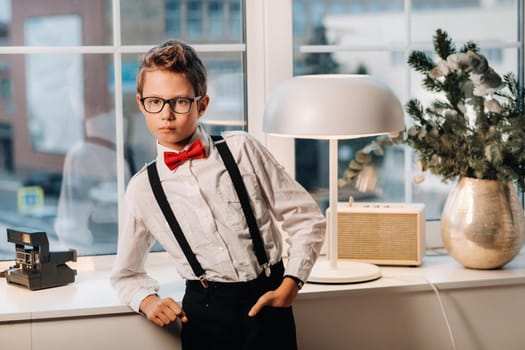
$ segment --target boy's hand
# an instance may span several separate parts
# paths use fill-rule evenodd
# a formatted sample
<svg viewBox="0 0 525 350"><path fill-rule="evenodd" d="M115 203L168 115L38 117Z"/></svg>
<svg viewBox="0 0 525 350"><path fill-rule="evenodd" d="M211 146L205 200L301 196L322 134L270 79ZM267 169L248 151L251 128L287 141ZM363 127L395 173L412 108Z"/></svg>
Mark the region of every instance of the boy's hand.
<svg viewBox="0 0 525 350"><path fill-rule="evenodd" d="M295 281L291 278L285 277L280 286L276 290L267 292L260 297L256 303L251 309L248 314L248 316L253 317L259 313L265 306L278 307L287 307L291 306L298 295L299 289Z"/></svg>
<svg viewBox="0 0 525 350"><path fill-rule="evenodd" d="M140 311L145 314L145 315L148 320L161 327L169 324L179 318L184 323L188 322L188 319L180 306L171 298L160 298L156 295L149 295L140 303Z"/></svg>

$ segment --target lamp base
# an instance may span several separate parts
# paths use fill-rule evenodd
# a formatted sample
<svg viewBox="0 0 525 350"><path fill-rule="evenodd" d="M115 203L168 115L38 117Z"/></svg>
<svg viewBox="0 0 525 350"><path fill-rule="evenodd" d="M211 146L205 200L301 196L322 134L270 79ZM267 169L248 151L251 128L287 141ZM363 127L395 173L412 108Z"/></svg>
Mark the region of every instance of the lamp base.
<svg viewBox="0 0 525 350"><path fill-rule="evenodd" d="M344 284L365 282L377 279L381 277L381 271L378 266L368 263L343 260L338 260L335 269L331 264L329 260L322 260L315 263L307 283L328 284Z"/></svg>

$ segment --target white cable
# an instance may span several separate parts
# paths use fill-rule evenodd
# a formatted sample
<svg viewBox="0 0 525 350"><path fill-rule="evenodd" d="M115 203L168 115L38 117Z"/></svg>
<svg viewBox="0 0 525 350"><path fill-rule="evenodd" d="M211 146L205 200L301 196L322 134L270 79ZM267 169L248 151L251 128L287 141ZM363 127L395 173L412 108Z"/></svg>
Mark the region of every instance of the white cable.
<svg viewBox="0 0 525 350"><path fill-rule="evenodd" d="M421 278L430 286L436 295L441 312L446 325L452 347L453 350L457 350L454 337L443 303L439 292L436 286L429 280L423 276ZM398 276L390 276L390 278L400 281L411 282L416 282L417 280L410 278L401 278ZM387 277L386 275L382 277Z"/></svg>
<svg viewBox="0 0 525 350"><path fill-rule="evenodd" d="M423 277L428 284L430 285L434 292L437 298L440 308L442 314L448 331L452 347L454 350L458 349L456 347L455 341L449 321L445 311L444 306L441 299L439 291L433 283L427 279Z"/></svg>

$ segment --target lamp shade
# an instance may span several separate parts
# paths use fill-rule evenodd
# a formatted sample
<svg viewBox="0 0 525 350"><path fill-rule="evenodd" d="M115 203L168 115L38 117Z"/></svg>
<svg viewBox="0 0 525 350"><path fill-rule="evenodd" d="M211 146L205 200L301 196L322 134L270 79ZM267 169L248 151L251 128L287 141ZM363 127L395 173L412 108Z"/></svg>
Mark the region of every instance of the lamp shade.
<svg viewBox="0 0 525 350"><path fill-rule="evenodd" d="M327 74L329 75L307 75L294 77L280 84L269 98L264 111L263 122L263 130L268 133L302 138L325 139L344 139L368 136L404 130L404 116L402 107L399 101L387 85L367 75Z"/></svg>

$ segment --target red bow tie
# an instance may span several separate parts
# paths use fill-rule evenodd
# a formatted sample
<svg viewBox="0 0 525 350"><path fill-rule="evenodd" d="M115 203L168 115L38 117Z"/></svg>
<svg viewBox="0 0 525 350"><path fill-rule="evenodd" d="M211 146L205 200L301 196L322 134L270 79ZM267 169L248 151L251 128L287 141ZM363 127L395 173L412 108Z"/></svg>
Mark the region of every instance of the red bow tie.
<svg viewBox="0 0 525 350"><path fill-rule="evenodd" d="M205 158L206 156L205 150L201 141L202 140L198 140L191 144L189 148L180 152L164 152L164 160L169 169L173 170L184 162L190 159L196 159Z"/></svg>

